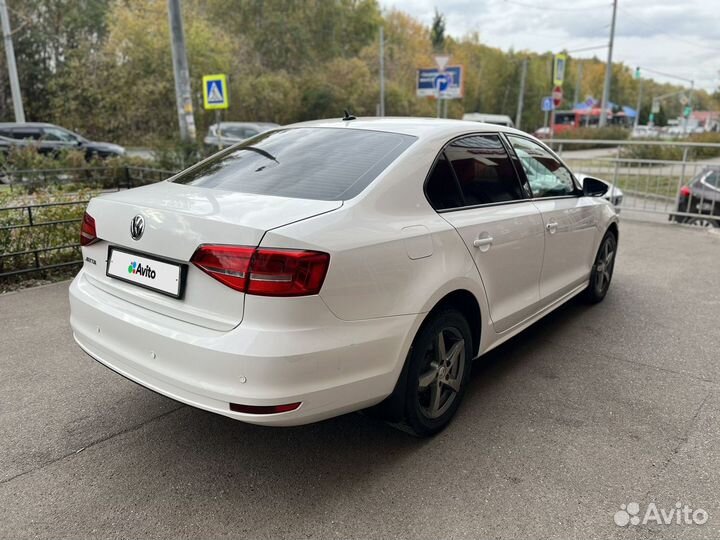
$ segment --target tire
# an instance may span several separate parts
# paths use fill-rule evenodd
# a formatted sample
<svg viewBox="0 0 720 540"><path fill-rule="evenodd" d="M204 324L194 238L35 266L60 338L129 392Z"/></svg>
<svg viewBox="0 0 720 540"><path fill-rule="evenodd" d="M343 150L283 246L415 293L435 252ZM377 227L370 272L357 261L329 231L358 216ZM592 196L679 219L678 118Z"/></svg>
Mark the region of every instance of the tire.
<svg viewBox="0 0 720 540"><path fill-rule="evenodd" d="M472 339L468 322L460 312L454 309L445 309L430 316L423 324L414 340L406 361L406 367L403 371L405 380L395 388L399 394L388 398L402 407L401 420L396 426L418 437L426 437L436 434L449 424L457 410L467 387L473 354Z"/></svg>
<svg viewBox="0 0 720 540"><path fill-rule="evenodd" d="M687 223L689 225L701 228L715 228L720 227L720 223L716 220L710 218L702 217L696 217L688 220Z"/></svg>
<svg viewBox="0 0 720 540"><path fill-rule="evenodd" d="M617 237L611 232L607 232L603 238L597 253L592 269L588 286L584 293L585 300L592 304L598 303L603 300L607 293L611 282L617 250Z"/></svg>

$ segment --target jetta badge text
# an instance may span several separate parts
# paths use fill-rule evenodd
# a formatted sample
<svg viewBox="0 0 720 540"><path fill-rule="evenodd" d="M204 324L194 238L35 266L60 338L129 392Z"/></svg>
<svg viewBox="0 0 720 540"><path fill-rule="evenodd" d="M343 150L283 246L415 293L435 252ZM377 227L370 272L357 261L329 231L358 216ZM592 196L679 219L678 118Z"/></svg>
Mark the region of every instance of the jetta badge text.
<svg viewBox="0 0 720 540"><path fill-rule="evenodd" d="M139 240L143 236L144 230L144 219L142 215L136 215L131 221L130 229L130 233L133 240Z"/></svg>

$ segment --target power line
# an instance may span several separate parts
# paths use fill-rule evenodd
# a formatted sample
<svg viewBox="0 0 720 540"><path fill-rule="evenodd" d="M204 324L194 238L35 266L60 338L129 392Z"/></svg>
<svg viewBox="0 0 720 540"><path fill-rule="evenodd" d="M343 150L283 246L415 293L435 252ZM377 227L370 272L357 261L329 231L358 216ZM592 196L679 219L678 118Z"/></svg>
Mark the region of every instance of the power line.
<svg viewBox="0 0 720 540"><path fill-rule="evenodd" d="M657 34L669 36L672 40L691 45L696 47L714 51L720 51L720 47L706 45L677 37L668 33L666 30L658 28L648 24L644 21L637 18L622 8L618 9L627 17L636 23L644 27L657 33Z"/></svg>
<svg viewBox="0 0 720 540"><path fill-rule="evenodd" d="M544 11L551 11L574 12L584 11L606 7L610 6L608 3L598 4L587 6L580 8L563 8L551 6L543 5L529 4L512 0L504 0L504 3L516 5L522 7L541 10Z"/></svg>
<svg viewBox="0 0 720 540"><path fill-rule="evenodd" d="M604 45L600 45L585 47L571 50L567 50L564 52L571 53L582 52L586 51L602 49L606 49L608 46L608 44L602 44Z"/></svg>

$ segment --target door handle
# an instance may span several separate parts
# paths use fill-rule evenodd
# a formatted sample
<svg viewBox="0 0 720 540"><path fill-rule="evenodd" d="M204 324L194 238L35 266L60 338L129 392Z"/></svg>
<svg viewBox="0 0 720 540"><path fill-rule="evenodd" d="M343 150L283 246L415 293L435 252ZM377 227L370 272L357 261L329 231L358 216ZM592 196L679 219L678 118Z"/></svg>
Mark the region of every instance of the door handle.
<svg viewBox="0 0 720 540"><path fill-rule="evenodd" d="M554 234L556 231L558 226L557 222L553 221L546 223L546 229L550 234Z"/></svg>
<svg viewBox="0 0 720 540"><path fill-rule="evenodd" d="M493 243L493 238L491 237L484 237L482 238L478 238L473 241L473 247L478 248L489 246Z"/></svg>

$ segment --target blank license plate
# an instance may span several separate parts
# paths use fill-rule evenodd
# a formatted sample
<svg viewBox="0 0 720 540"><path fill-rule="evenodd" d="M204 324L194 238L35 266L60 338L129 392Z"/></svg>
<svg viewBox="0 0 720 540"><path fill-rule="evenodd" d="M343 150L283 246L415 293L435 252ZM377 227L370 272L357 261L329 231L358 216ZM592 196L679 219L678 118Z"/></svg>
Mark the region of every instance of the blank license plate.
<svg viewBox="0 0 720 540"><path fill-rule="evenodd" d="M129 252L116 248L110 247L106 275L120 280L178 298L181 297L184 274L184 265L164 261L141 254Z"/></svg>

